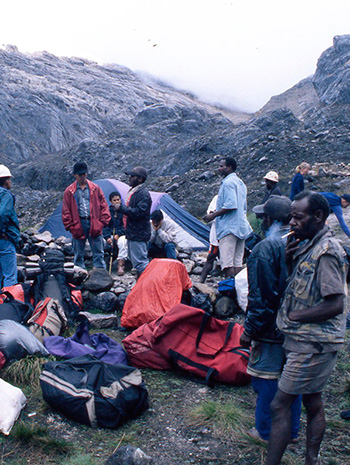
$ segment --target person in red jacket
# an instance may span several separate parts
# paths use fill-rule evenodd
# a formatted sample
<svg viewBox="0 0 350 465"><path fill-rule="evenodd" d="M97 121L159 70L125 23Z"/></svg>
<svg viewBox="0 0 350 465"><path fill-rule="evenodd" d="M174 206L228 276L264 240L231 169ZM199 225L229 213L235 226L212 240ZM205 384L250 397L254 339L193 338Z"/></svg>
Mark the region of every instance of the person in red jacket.
<svg viewBox="0 0 350 465"><path fill-rule="evenodd" d="M104 257L104 247L102 231L104 227L108 225L111 218L107 202L100 187L87 179L88 168L86 162L76 162L73 168L73 173L76 181L69 185L64 192L62 210L62 220L64 227L73 235L74 264L85 269L84 254L86 239L89 241L93 256L93 264L95 268L106 268Z"/></svg>

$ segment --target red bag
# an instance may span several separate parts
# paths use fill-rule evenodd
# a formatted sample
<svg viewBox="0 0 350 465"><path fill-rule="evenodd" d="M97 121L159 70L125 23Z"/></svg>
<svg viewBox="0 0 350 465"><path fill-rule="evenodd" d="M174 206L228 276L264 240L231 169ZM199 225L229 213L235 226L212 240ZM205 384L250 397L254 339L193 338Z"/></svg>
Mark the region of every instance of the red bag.
<svg viewBox="0 0 350 465"><path fill-rule="evenodd" d="M168 358L161 355L153 349L152 340L154 330L158 325L161 318L149 323L147 323L135 330L122 341L127 352L129 361L132 366L140 368L152 368L160 370L170 370L172 366Z"/></svg>
<svg viewBox="0 0 350 465"><path fill-rule="evenodd" d="M183 291L188 290L192 284L185 267L181 262L171 259L153 259L146 268L127 297L124 306L121 319L121 325L127 328L137 328L146 323L149 323L162 316L176 305L181 302Z"/></svg>
<svg viewBox="0 0 350 465"><path fill-rule="evenodd" d="M27 302L27 301L24 290L23 285L19 283L12 286L3 287L0 292L0 305L4 302L6 298L6 294L1 293L2 291L6 291L10 293L15 300L18 300L22 302Z"/></svg>
<svg viewBox="0 0 350 465"><path fill-rule="evenodd" d="M153 350L170 360L175 367L203 378L209 384L215 381L236 385L247 385L250 381L250 377L246 372L249 356L249 351L240 347L240 337L244 330L242 326L233 322L219 320L200 309L178 304L158 320L153 332L151 343Z"/></svg>
<svg viewBox="0 0 350 465"><path fill-rule="evenodd" d="M69 283L70 288L71 298L74 304L76 304L79 310L79 311L83 310L83 302L82 291L76 288L77 287Z"/></svg>

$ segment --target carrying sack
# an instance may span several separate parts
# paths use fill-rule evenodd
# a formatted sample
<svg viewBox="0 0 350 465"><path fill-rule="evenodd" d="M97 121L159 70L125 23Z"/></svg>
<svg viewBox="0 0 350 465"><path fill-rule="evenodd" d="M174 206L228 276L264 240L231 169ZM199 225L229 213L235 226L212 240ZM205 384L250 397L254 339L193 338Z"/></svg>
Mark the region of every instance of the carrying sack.
<svg viewBox="0 0 350 465"><path fill-rule="evenodd" d="M8 291L2 290L1 295L6 297L0 305L0 320L10 320L14 321L18 323L25 324L32 313L33 307L29 304L23 302L19 300L15 300L12 294Z"/></svg>
<svg viewBox="0 0 350 465"><path fill-rule="evenodd" d="M246 372L249 356L249 351L240 347L240 337L244 330L242 326L234 322L223 321L215 318L210 314L199 309L179 304L161 318L154 331L152 341L153 347L158 353L171 360L174 367L205 379L207 385L217 381L235 385L247 385L250 381L250 377Z"/></svg>
<svg viewBox="0 0 350 465"><path fill-rule="evenodd" d="M68 323L67 318L63 309L57 300L48 297L37 304L31 317L27 322L30 332L41 342L43 342L44 337L59 335L61 331L68 327Z"/></svg>
<svg viewBox="0 0 350 465"><path fill-rule="evenodd" d="M24 358L28 355L49 356L48 352L39 340L24 326L14 321L8 320L0 321L0 350L5 357L7 363Z"/></svg>
<svg viewBox="0 0 350 465"><path fill-rule="evenodd" d="M72 320L75 318L80 309L80 305L76 304L76 299L73 300L71 294L72 289L67 280L68 276L65 270L65 257L62 251L56 249L46 248L39 261L40 272L35 278L33 284L34 304L36 305L47 297L50 297L59 301L65 312L67 317Z"/></svg>
<svg viewBox="0 0 350 465"><path fill-rule="evenodd" d="M161 318L149 323L147 323L135 330L122 341L125 349L128 355L129 361L131 365L140 368L151 368L159 370L170 370L172 366L168 356L161 355L153 346L153 334L161 319Z"/></svg>
<svg viewBox="0 0 350 465"><path fill-rule="evenodd" d="M121 318L121 326L128 328L139 328L143 323L148 323L162 316L176 305L181 302L183 291L187 290L193 285L185 267L180 261L171 259L153 259L146 268L139 278L126 299Z"/></svg>
<svg viewBox="0 0 350 465"><path fill-rule="evenodd" d="M115 428L132 418L136 418L149 407L147 389L142 380L141 373L138 369L122 365L107 364L90 355L86 355L61 362L48 362L44 364L44 369L40 377L40 383L44 400L55 409L70 418L85 425L111 428Z"/></svg>
<svg viewBox="0 0 350 465"><path fill-rule="evenodd" d="M8 435L26 403L26 398L21 389L12 385L1 379L0 380L0 430L3 434Z"/></svg>
<svg viewBox="0 0 350 465"><path fill-rule="evenodd" d="M245 312L246 312L248 303L248 290L249 292L248 283L248 272L247 267L244 267L235 277L235 286L236 290L237 302L240 308Z"/></svg>
<svg viewBox="0 0 350 465"><path fill-rule="evenodd" d="M20 283L18 283L12 286L3 287L0 292L0 304L3 303L8 295L4 292L10 293L15 300L19 300L19 301L27 303L31 303L30 300L30 284Z"/></svg>
<svg viewBox="0 0 350 465"><path fill-rule="evenodd" d="M98 359L107 363L116 364L124 364L128 366L127 355L122 345L112 339L103 333L97 333L90 335L89 332L88 324L85 319L78 327L75 334L69 338L65 338L58 336L49 337L44 340L44 344L50 354L59 357L69 359L88 354L94 355Z"/></svg>
<svg viewBox="0 0 350 465"><path fill-rule="evenodd" d="M218 290L220 294L227 296L234 297L236 296L235 285L235 277L231 277L226 279L219 282L218 285Z"/></svg>

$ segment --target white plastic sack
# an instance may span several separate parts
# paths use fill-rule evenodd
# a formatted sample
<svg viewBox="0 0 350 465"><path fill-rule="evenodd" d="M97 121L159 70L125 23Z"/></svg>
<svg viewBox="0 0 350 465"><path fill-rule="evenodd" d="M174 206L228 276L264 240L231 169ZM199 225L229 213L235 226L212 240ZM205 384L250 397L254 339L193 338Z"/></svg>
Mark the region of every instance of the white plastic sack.
<svg viewBox="0 0 350 465"><path fill-rule="evenodd" d="M8 435L26 403L26 398L21 389L15 387L1 379L0 380L0 430L3 434Z"/></svg>
<svg viewBox="0 0 350 465"><path fill-rule="evenodd" d="M237 300L240 307L244 312L246 312L248 301L248 281L247 268L243 268L235 277L235 289L236 287Z"/></svg>

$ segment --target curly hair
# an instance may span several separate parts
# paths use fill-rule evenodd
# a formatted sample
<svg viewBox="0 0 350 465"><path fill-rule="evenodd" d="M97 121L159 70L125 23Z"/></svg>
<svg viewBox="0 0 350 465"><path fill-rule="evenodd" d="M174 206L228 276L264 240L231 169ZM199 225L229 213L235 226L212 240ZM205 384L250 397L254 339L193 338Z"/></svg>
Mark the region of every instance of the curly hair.
<svg viewBox="0 0 350 465"><path fill-rule="evenodd" d="M308 212L312 215L316 213L316 212L320 210L322 211L324 220L326 220L330 213L330 208L328 203L325 197L319 193L309 191L305 190L296 195L293 201L298 201L307 198L308 200Z"/></svg>

